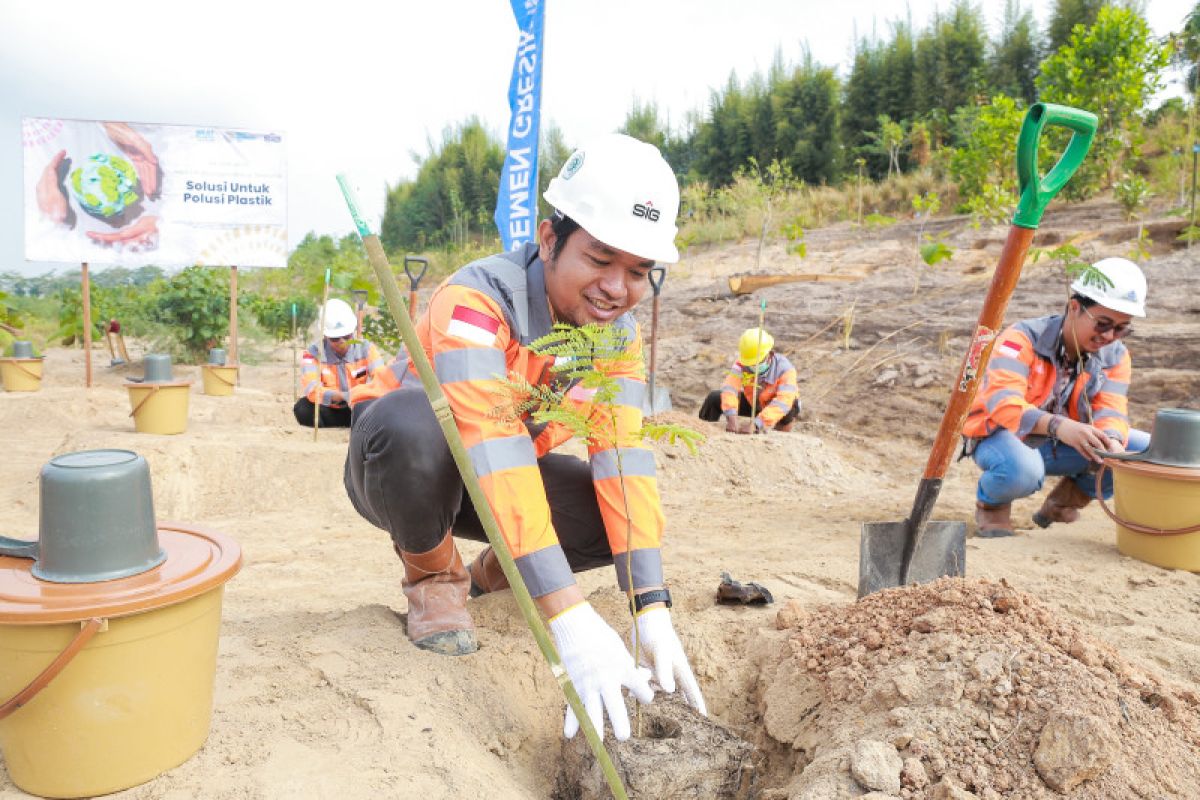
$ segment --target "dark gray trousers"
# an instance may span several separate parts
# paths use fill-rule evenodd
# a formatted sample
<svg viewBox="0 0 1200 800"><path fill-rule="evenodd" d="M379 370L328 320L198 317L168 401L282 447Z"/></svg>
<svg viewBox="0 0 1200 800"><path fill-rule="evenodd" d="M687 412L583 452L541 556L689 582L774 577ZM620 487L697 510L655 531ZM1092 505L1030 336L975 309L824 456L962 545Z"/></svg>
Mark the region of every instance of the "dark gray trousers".
<svg viewBox="0 0 1200 800"><path fill-rule="evenodd" d="M721 390L714 390L707 395L699 412L699 418L706 421L713 422L721 420L723 416L721 404ZM743 394L739 394L739 404L738 415L744 417L756 416L761 412L761 408L756 408L752 413L750 403ZM791 408L776 424L780 425L789 423L796 419L800 411L798 401L793 401Z"/></svg>
<svg viewBox="0 0 1200 800"><path fill-rule="evenodd" d="M486 535L425 393L421 387L405 387L355 407L344 476L345 488L355 509L370 523L388 532L396 545L405 552L422 553L433 549L449 531L462 538L487 542ZM610 564L614 561L598 506L589 463L572 456L550 453L538 461L555 530L571 568L576 572Z"/></svg>

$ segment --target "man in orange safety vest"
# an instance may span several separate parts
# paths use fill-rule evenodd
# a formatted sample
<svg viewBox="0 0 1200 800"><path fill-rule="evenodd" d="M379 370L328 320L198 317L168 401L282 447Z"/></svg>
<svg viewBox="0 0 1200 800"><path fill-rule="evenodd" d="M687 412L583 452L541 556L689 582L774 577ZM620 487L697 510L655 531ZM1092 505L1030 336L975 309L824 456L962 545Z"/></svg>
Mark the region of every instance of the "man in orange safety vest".
<svg viewBox="0 0 1200 800"><path fill-rule="evenodd" d="M603 732L603 708L619 740L631 733L621 687L645 702L652 698L649 665L660 688L674 692L677 682L690 704L705 713L704 700L673 624L661 556L663 521L652 451L633 433L641 429L645 382L640 333L630 311L647 292L651 267L679 260L674 241L680 193L673 171L655 147L617 133L590 141L572 154L543 196L556 212L537 226L535 241L464 266L438 286L415 328L445 394L485 496L519 572L549 626L562 661L598 731ZM352 392L353 418L345 481L352 504L369 521L388 532L404 567L403 589L408 601L407 634L416 646L441 654L465 655L478 648L467 597L508 588L496 555L489 547L467 568L453 538L487 539L421 383L386 374ZM535 353L530 343L550 333L555 324L613 326L625 341L627 358L605 370L621 386L612 411L595 405L582 385L567 390L567 400L597 422L614 420L621 457L611 444L588 443L588 461L550 451L573 436L563 423L541 425L495 413L503 380L514 376L540 386L551 384L554 356ZM611 564L621 590L632 590L640 653L631 654L619 634L588 604L572 573ZM573 737L579 723L569 708L563 734Z"/></svg>

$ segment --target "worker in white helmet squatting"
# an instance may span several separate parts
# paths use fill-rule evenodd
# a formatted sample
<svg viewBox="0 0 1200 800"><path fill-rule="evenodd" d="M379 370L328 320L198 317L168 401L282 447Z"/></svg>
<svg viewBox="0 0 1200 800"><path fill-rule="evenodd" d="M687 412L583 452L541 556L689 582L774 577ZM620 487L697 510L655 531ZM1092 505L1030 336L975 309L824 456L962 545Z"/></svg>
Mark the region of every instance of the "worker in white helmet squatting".
<svg viewBox="0 0 1200 800"><path fill-rule="evenodd" d="M984 379L963 429L966 451L983 470L977 489L976 520L980 537L1012 536L1011 502L1041 490L1046 475L1062 476L1032 520L1043 529L1055 522L1071 523L1095 496L1094 470L1105 452L1139 452L1149 445L1149 434L1131 428L1126 406L1131 377L1131 357L1123 341L1132 331L1131 318L1145 316L1146 280L1138 266L1124 258L1106 258L1093 265L1091 273L1074 280L1065 313L1021 321L1003 331L994 343ZM1112 473L1105 475L1103 489L1105 500L1112 495Z"/></svg>
<svg viewBox="0 0 1200 800"><path fill-rule="evenodd" d="M314 424L314 413L320 413L319 427L349 427L351 420L349 397L352 388L366 383L385 366L382 356L373 343L355 338L358 322L355 312L346 301L334 298L326 302L323 315L324 327L322 341L308 346L301 358L301 383L304 392L294 405L294 416L300 425L311 428Z"/></svg>
<svg viewBox="0 0 1200 800"><path fill-rule="evenodd" d="M774 338L763 328L749 328L740 336L738 348L739 356L728 371L722 388L708 394L699 412L699 418L713 423L724 418L727 431L738 433L766 433L771 430L783 432L790 431L800 411L796 369L786 357L774 350ZM752 422L743 427L738 424L738 416L751 418Z"/></svg>
<svg viewBox="0 0 1200 800"><path fill-rule="evenodd" d="M536 228L536 241L463 266L438 287L415 327L448 400L481 486L521 576L548 623L564 665L596 729L603 733L604 711L618 740L631 735L621 687L645 703L652 699L651 677L669 693L679 684L689 704L705 714L705 704L672 620L659 547L664 521L657 487L653 452L630 433L641 429L645 381L640 334L630 310L648 293L650 268L679 260L674 242L680 190L673 172L656 148L625 135L611 134L593 140L573 153L543 195L556 212ZM489 546L466 568L453 538L487 539L420 381L380 379L352 392L353 420L346 471L346 489L356 509L370 522L388 532L404 567L403 589L408 601L407 635L416 646L446 655L470 654L478 648L467 597L509 588L496 556ZM589 444L588 461L550 451L573 436L561 423L540 427L495 413L507 375L549 386L553 357L533 353L529 343L552 332L554 323L614 325L627 341L626 357L605 370L621 387L615 410L621 462L611 444ZM634 591L633 620L641 652L632 656L622 637L586 600L572 573L611 564L619 587ZM581 388L566 395L584 413L604 422L609 411L590 406L590 394ZM563 733L571 738L579 725L569 708Z"/></svg>

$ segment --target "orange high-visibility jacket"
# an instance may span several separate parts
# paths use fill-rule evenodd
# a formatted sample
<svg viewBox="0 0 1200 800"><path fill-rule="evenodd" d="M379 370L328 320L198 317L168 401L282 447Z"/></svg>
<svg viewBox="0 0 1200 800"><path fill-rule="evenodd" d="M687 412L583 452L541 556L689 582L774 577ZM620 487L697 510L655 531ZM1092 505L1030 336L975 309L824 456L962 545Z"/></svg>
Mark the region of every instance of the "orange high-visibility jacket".
<svg viewBox="0 0 1200 800"><path fill-rule="evenodd" d="M757 375L753 369L736 360L728 372L721 390L721 412L727 416L737 414L739 405L738 393L745 395L747 403L752 403L756 378L758 383L757 399L761 411L758 416L764 427L771 428L790 410L798 395L797 375L794 365L785 357L773 351L768 355L769 361L767 371Z"/></svg>
<svg viewBox="0 0 1200 800"><path fill-rule="evenodd" d="M352 407L367 399L375 399L402 386L407 378L410 383L414 381L419 382L419 377L414 373L409 372L410 361L406 350L402 344L395 357L382 368L374 372L368 382L352 386L349 395L349 402Z"/></svg>
<svg viewBox="0 0 1200 800"><path fill-rule="evenodd" d="M345 400L332 400L332 390L340 390L346 398L353 387L367 383L373 375L384 367L383 357L373 343L362 340L353 342L344 356L338 356L327 340L323 339L320 343L310 345L301 357L301 379L304 394L314 405L318 404L318 390L321 390L319 404L334 407L345 406Z"/></svg>
<svg viewBox="0 0 1200 800"><path fill-rule="evenodd" d="M531 594L537 598L575 582L553 526L537 459L573 436L568 427L552 422L539 431L527 426L525 420L495 412L512 403L500 380L513 375L538 386L551 384L553 356L537 356L528 345L553 330L544 280L544 266L533 243L519 250L486 258L461 268L437 288L415 327L451 407L473 465L501 531ZM626 334L627 358L613 364L596 364L621 385L615 408L616 436L607 410L591 405L589 393L577 385L567 392L567 400L582 411L601 430L600 442L587 444L595 490L622 589L629 587L627 570L631 570L633 589L657 585L663 582L660 545L664 521L657 489L654 454L634 433L641 429L645 380L640 334L631 314L626 314L613 323ZM352 393L352 404L375 398L395 388L382 378ZM626 490L623 498L614 439L620 443L620 464Z"/></svg>
<svg viewBox="0 0 1200 800"><path fill-rule="evenodd" d="M995 341L984 378L963 428L963 435L982 439L1002 426L1024 439L1041 418L1053 412L1054 403L1051 397L1057 380L1056 356L1063 319L1060 314L1019 322L1005 330ZM1115 340L1094 354L1086 355L1063 412L1072 419L1093 424L1111 438L1127 443L1130 427L1127 412L1127 396L1131 375L1131 360L1128 350L1121 341Z"/></svg>

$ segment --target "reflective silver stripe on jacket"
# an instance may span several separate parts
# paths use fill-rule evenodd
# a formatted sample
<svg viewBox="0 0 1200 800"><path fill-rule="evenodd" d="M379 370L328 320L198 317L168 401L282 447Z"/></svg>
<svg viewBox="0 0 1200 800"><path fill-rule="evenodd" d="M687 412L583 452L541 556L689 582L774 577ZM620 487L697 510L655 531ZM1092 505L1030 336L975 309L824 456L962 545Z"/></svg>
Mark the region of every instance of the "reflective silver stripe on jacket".
<svg viewBox="0 0 1200 800"><path fill-rule="evenodd" d="M568 562L560 544L554 544L515 559L515 563L532 597L539 597L574 584L574 579Z"/></svg>
<svg viewBox="0 0 1200 800"><path fill-rule="evenodd" d="M498 471L521 467L536 467L537 461L532 441L526 433L516 436L485 440L469 448L468 452L477 476L481 478Z"/></svg>
<svg viewBox="0 0 1200 800"><path fill-rule="evenodd" d="M503 352L493 348L462 348L451 350L446 350L436 354L434 360L435 372L441 384L480 380L501 380L506 377L507 369Z"/></svg>
<svg viewBox="0 0 1200 800"><path fill-rule="evenodd" d="M628 553L617 554L613 557L619 586L622 591L629 591L629 572L632 571L632 588L637 589L645 587L663 585L663 573L661 551L656 548L651 549L638 549Z"/></svg>
<svg viewBox="0 0 1200 800"><path fill-rule="evenodd" d="M1029 374L1029 367L1023 362L1018 359L1009 357L993 357L989 360L988 367L989 370L993 368L1006 370L1020 375L1027 378Z"/></svg>
<svg viewBox="0 0 1200 800"><path fill-rule="evenodd" d="M655 462L653 452L647 449L633 448L620 448L620 470L618 470L617 449L597 451L590 459L592 473L594 481L617 477L622 474L626 477L655 477Z"/></svg>

